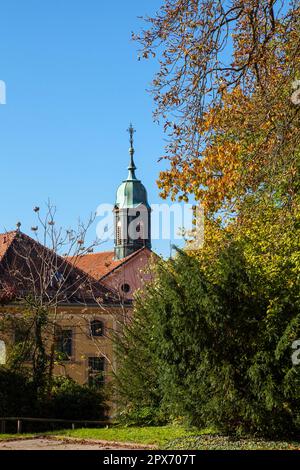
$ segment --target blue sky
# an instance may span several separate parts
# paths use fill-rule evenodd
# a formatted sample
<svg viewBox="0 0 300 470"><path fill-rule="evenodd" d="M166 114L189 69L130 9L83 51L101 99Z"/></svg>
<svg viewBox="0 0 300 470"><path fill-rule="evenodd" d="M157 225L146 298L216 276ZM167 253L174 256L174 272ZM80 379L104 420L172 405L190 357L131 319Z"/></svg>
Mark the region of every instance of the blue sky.
<svg viewBox="0 0 300 470"><path fill-rule="evenodd" d="M126 130L131 120L137 130L135 138L137 174L148 189L150 203L160 202L155 181L164 164L156 162L163 152L164 140L162 129L152 121L153 102L151 96L146 92L157 66L154 62L137 61L137 45L131 39L131 31L138 31L142 24L138 16L154 13L161 4L161 0L117 0L110 2L99 0L2 0L0 26L0 80L5 81L7 88L7 105L0 105L0 148L1 170L0 201L0 231L14 229L18 220L22 221L22 230L28 233L35 220L32 208L38 204L41 208L48 198L58 207L58 223L66 227L75 226L79 216L84 219L102 203L113 203L117 186L127 176L128 152L129 142ZM162 254L169 254L169 241L154 241L153 248ZM108 243L103 249L111 248Z"/></svg>

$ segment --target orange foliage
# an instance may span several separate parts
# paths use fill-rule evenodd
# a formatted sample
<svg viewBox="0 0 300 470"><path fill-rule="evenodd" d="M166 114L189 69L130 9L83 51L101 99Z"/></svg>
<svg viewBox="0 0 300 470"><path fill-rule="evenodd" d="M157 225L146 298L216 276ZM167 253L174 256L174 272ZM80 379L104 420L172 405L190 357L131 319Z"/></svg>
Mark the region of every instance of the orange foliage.
<svg viewBox="0 0 300 470"><path fill-rule="evenodd" d="M280 9L280 0L231 0L225 3L208 0L165 0L161 9L155 17L148 19L150 26L137 38L148 55L158 47L162 49L160 69L153 83L154 100L157 106L156 115L163 117L169 139L165 157L171 163L167 170L161 172L158 184L162 196L186 200L190 194L201 200L208 214L214 214L219 211L238 212L247 196L267 187L269 192L276 191L280 185L283 198L292 198L296 191L295 183L300 145L299 107L291 103L292 82L300 76L300 6L292 4L284 10ZM229 46L231 36L233 45Z"/></svg>

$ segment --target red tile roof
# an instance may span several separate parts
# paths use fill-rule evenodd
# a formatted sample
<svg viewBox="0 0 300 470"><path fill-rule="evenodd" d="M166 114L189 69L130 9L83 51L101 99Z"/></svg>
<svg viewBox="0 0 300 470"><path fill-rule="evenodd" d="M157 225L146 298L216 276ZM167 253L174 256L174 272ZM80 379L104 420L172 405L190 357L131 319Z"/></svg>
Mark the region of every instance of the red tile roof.
<svg viewBox="0 0 300 470"><path fill-rule="evenodd" d="M149 249L144 247L139 250L133 253L125 258L118 260L114 260L114 252L110 251L88 254L83 255L72 258L72 257L67 258L69 262L70 262L80 269L84 271L96 279L99 280L108 275L108 274L127 262L134 257L143 250L148 250Z"/></svg>
<svg viewBox="0 0 300 470"><path fill-rule="evenodd" d="M95 278L99 279L108 273L117 266L121 264L122 260L113 260L114 252L112 251L108 251L106 252L102 252L83 255L72 257L67 258L70 262L80 269L84 271Z"/></svg>
<svg viewBox="0 0 300 470"><path fill-rule="evenodd" d="M36 240L21 232L14 231L0 234L0 293L4 285L12 286L19 296L25 295L32 289L36 282L36 292L45 288L44 283L38 273L43 269L43 275L53 279L53 272L61 272L65 279L59 293L62 301L79 302L86 301L93 302L95 298L102 299L104 303L109 301L114 302L116 297L114 292L99 282L92 276L78 266L71 264L69 259L64 258L58 255L52 250L42 245ZM49 281L47 286L49 296L55 293L59 289Z"/></svg>
<svg viewBox="0 0 300 470"><path fill-rule="evenodd" d="M0 261L2 260L8 249L14 239L16 235L16 231L13 231L1 234L0 235Z"/></svg>

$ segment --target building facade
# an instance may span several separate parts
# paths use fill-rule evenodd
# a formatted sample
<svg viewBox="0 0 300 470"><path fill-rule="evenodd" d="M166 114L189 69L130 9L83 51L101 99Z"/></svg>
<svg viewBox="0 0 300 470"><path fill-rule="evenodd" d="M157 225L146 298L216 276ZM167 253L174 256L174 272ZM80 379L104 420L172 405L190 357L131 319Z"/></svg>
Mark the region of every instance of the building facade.
<svg viewBox="0 0 300 470"><path fill-rule="evenodd" d="M21 339L17 324L28 314L28 304L25 299L33 292L45 305L51 318L49 331L45 331L50 350L53 343L55 347L55 374L69 376L81 384L101 384L108 381L117 367L112 336L117 332L121 334L123 326L129 321L132 314L133 296L137 289L142 289L150 276L146 269L153 255L151 248L151 211L145 188L135 174L133 139L134 130L130 125L130 160L127 179L122 182L117 191L114 213L115 233L114 250L62 258L32 238L18 230L0 235L0 321L9 319L6 327L0 327L0 364L6 362L11 349Z"/></svg>

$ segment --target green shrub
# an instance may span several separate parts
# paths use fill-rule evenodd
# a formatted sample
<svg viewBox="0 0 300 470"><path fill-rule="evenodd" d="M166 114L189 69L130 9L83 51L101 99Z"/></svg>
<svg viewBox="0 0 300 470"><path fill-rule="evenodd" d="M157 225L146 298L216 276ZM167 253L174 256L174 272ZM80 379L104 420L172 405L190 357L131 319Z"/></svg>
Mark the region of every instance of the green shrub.
<svg viewBox="0 0 300 470"><path fill-rule="evenodd" d="M0 369L0 416L5 417L30 416L34 416L36 412L36 396L32 382L25 376L27 375L13 371L3 366Z"/></svg>
<svg viewBox="0 0 300 470"><path fill-rule="evenodd" d="M162 412L162 411L159 407L151 406L143 406L142 404L138 405L136 402L133 406L128 403L128 407L120 408L119 409L117 416L119 422L128 426L159 426L167 424L170 421L169 416Z"/></svg>
<svg viewBox="0 0 300 470"><path fill-rule="evenodd" d="M102 419L105 415L104 396L102 389L91 388L86 385L81 385L69 378L63 377L56 377L49 397L40 402L40 412L43 416L61 419L94 420Z"/></svg>
<svg viewBox="0 0 300 470"><path fill-rule="evenodd" d="M43 393L37 398L34 385L30 377L27 377L25 373L15 372L4 366L0 368L0 416L5 417L33 417L82 420L97 420L101 419L105 416L106 410L104 403L104 395L102 390L85 386L81 386L71 379L64 377L55 377L53 385L50 393Z"/></svg>

